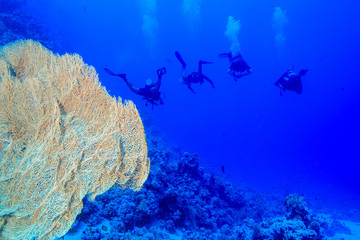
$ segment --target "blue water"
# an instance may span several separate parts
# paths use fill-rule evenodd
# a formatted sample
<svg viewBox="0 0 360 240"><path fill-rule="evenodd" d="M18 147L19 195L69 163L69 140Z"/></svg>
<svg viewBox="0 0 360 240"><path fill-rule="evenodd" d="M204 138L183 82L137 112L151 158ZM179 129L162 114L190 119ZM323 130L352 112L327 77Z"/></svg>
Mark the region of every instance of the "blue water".
<svg viewBox="0 0 360 240"><path fill-rule="evenodd" d="M310 0L276 1L202 0L185 1L147 0L139 1L91 0L87 1L59 0L55 1L27 0L26 8L40 19L57 38L62 47L59 53L72 52L80 54L85 62L95 67L102 83L112 95L134 101L143 117L148 132L161 134L171 144L177 145L184 151L198 153L202 164L220 173L223 164L226 177L238 183L245 183L260 191L291 192L305 193L311 197L320 194L322 201L332 204L358 206L360 161L360 70L359 66L360 2L355 0L339 1ZM217 54L229 51L231 44L225 33L229 15L239 20L241 25L238 37L242 54L254 72L236 82L227 73L228 60L219 58ZM161 88L165 95L164 106L147 107L141 97L132 93L121 79L105 74L104 66L116 72L128 73L128 78L135 86L143 87L147 78L156 79L156 68L167 67ZM214 64L204 66L204 73L214 81L216 88L212 89L208 83L193 86L197 94L192 93L179 80L181 76L181 66L174 56L176 50L180 52L187 63L188 72L195 71L199 60L213 61ZM310 71L303 78L303 93L286 92L282 97L273 83L292 65L297 71L307 67ZM275 7L280 7L286 18L286 23L280 32L285 38L280 45L276 43L275 37L279 30L274 29L273 15Z"/></svg>

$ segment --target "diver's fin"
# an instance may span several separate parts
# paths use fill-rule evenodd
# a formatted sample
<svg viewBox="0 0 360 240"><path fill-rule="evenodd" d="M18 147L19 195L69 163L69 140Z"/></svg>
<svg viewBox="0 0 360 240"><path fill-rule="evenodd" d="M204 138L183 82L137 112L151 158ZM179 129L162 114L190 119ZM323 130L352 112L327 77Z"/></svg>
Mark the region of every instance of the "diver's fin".
<svg viewBox="0 0 360 240"><path fill-rule="evenodd" d="M212 64L213 62L204 61L200 60L199 63L202 64Z"/></svg>
<svg viewBox="0 0 360 240"><path fill-rule="evenodd" d="M117 74L106 68L104 68L105 72L106 72L111 75L113 76L117 76L122 78L125 79L126 78L126 74Z"/></svg>
<svg viewBox="0 0 360 240"><path fill-rule="evenodd" d="M113 76L117 75L114 73L110 70L106 68L104 68L105 72L106 72L111 75Z"/></svg>
<svg viewBox="0 0 360 240"><path fill-rule="evenodd" d="M301 71L300 69L299 76L301 77L305 75L308 71L308 69L302 69Z"/></svg>
<svg viewBox="0 0 360 240"><path fill-rule="evenodd" d="M295 91L297 94L301 94L303 90L302 84L300 79L297 79L299 80L295 82L296 86L295 84Z"/></svg>
<svg viewBox="0 0 360 240"><path fill-rule="evenodd" d="M217 56L221 57L231 57L231 53L222 53Z"/></svg>
<svg viewBox="0 0 360 240"><path fill-rule="evenodd" d="M179 62L182 64L183 68L185 68L186 67L186 63L185 62L181 56L178 51L175 51L175 55Z"/></svg>

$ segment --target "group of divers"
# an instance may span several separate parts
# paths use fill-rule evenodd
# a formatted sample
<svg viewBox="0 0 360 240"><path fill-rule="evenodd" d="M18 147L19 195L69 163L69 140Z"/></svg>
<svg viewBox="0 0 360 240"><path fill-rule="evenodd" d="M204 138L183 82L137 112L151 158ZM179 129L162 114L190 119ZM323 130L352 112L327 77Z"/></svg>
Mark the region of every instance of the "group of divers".
<svg viewBox="0 0 360 240"><path fill-rule="evenodd" d="M133 84L128 81L126 74L117 74L106 68L103 69L109 74L123 79L132 92L141 96L146 100L146 107L149 103L153 105L151 106L164 104L161 95L160 88L163 74L166 74L166 68L164 67L157 70L157 82L153 83L151 79L147 79L145 87L141 88L134 87ZM273 84L280 88L280 95L282 96L285 90L293 91L299 94L302 94L302 88L301 77L307 73L307 69L300 70L299 73L294 72L294 67L288 70ZM213 62L203 61L199 61L197 72L193 72L188 75L186 73L186 64L180 54L176 50L175 55L182 66L182 79L184 84L188 87L191 92L195 93L192 87L192 84L201 84L205 81L209 82L214 89L216 87L210 78L203 74L202 65L205 64L210 64ZM237 81L244 76L248 75L253 72L250 66L246 63L241 54L235 56L231 53L225 53L219 54L219 57L228 58L230 65L227 72Z"/></svg>

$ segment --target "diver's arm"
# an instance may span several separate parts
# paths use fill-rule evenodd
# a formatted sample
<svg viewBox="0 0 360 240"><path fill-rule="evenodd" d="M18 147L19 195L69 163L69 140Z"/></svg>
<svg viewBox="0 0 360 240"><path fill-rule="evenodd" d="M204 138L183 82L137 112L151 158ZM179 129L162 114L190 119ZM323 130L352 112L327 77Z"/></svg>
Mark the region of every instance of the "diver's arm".
<svg viewBox="0 0 360 240"><path fill-rule="evenodd" d="M161 86L162 76L158 76L158 80L157 81L154 85L153 89L157 90L158 92Z"/></svg>
<svg viewBox="0 0 360 240"><path fill-rule="evenodd" d="M288 72L284 73L277 81L277 82L282 81L286 78L284 77L288 77Z"/></svg>
<svg viewBox="0 0 360 240"><path fill-rule="evenodd" d="M162 77L166 72L166 68L164 67L162 68L157 70L157 74L158 78L157 83L156 81L154 89L155 88L157 90L159 90L161 85Z"/></svg>

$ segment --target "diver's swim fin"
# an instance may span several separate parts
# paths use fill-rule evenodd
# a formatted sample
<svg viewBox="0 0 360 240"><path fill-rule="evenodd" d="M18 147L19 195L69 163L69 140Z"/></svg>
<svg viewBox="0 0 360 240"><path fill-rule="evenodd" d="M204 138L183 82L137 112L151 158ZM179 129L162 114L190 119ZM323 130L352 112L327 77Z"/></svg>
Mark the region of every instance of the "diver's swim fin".
<svg viewBox="0 0 360 240"><path fill-rule="evenodd" d="M302 84L299 80L299 84L298 82L297 85L295 92L298 94L301 94L303 90Z"/></svg>
<svg viewBox="0 0 360 240"><path fill-rule="evenodd" d="M301 71L300 69L299 76L301 77L305 75L308 71L308 69L302 69Z"/></svg>
<svg viewBox="0 0 360 240"><path fill-rule="evenodd" d="M221 57L231 57L232 56L231 53L222 53L217 56Z"/></svg>
<svg viewBox="0 0 360 240"><path fill-rule="evenodd" d="M106 68L104 68L105 72L106 72L111 75L114 76L115 76L117 75L110 70Z"/></svg>
<svg viewBox="0 0 360 240"><path fill-rule="evenodd" d="M182 64L183 68L185 68L186 67L186 63L185 62L181 56L178 51L175 51L175 55L179 62Z"/></svg>
<svg viewBox="0 0 360 240"><path fill-rule="evenodd" d="M204 61L200 60L199 63L202 64L212 64L213 62Z"/></svg>
<svg viewBox="0 0 360 240"><path fill-rule="evenodd" d="M122 78L125 79L126 78L126 74L117 74L106 68L104 68L105 72L106 72L111 75L113 76L117 76Z"/></svg>

